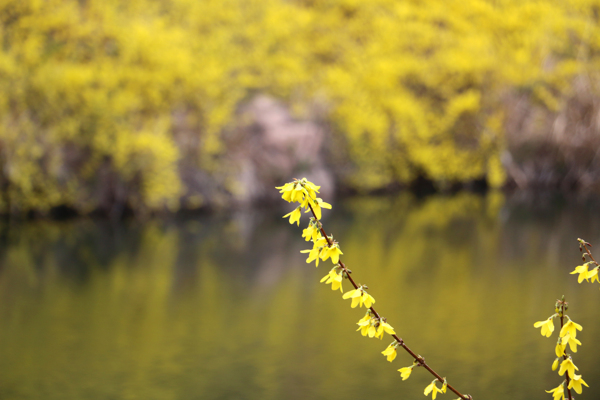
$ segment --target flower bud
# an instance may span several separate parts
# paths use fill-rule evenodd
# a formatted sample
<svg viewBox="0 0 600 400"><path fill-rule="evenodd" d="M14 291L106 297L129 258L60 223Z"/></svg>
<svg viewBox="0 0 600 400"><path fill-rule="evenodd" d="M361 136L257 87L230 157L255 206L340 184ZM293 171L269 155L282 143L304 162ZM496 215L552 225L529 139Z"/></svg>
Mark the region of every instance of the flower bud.
<svg viewBox="0 0 600 400"><path fill-rule="evenodd" d="M556 358L553 363L552 366L552 370L555 371L558 367L559 362L559 358Z"/></svg>

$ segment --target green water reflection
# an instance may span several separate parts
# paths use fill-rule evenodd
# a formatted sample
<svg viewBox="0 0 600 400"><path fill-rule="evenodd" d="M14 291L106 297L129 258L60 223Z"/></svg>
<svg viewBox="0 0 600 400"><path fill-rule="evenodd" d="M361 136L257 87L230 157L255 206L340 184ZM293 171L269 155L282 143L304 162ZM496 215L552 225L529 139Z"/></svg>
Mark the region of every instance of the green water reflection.
<svg viewBox="0 0 600 400"><path fill-rule="evenodd" d="M404 383L396 370L413 362L403 353L390 365L380 353L391 340L365 339L355 329L357 320L365 315L319 281L329 268L307 265L298 250L306 248L298 228L281 220L283 210L239 212L232 215L188 218L167 222L113 224L99 221L37 222L2 227L0 238L0 399L329 399L420 399L432 377L419 369ZM324 223L341 243L346 262L359 282L368 284L381 312L410 346L459 389L479 399L552 399L542 390L556 387L560 378L550 370L555 339L542 338L532 323L550 316L555 298L565 293L571 305L570 315L585 328L580 335L583 345L574 358L590 387L579 398L600 398L600 372L597 367L600 351L593 341L600 333L600 292L597 285L580 285L568 273L578 263L577 236L600 244L598 206L592 202L563 202L552 199L506 202L501 194L482 196L467 194L418 200L409 195L392 198L367 198L338 202ZM450 392L440 398L455 399Z"/></svg>

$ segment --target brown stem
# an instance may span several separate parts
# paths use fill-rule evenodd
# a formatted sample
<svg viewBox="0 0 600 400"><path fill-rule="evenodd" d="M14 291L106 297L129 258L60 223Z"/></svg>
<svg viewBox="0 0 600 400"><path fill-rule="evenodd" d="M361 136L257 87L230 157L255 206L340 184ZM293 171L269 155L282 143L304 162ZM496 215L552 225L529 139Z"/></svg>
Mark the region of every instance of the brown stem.
<svg viewBox="0 0 600 400"><path fill-rule="evenodd" d="M594 258L591 252L587 246L586 242L582 243L584 247L587 254L593 262L597 265L599 265Z"/></svg>
<svg viewBox="0 0 600 400"><path fill-rule="evenodd" d="M416 354L404 343L403 339L399 338L395 333L392 336L399 344L405 350L413 357L418 364L426 369L441 382L445 380L437 373L425 362L424 358ZM356 290L360 287L355 282L343 262L339 259L339 264L346 273L348 279ZM462 399L472 399L471 395L463 395L457 390L449 384L447 382L447 388L456 394ZM321 224L316 226L318 226L329 247L334 245L325 232ZM381 321L381 317L372 306L369 308L373 315ZM316 221L319 221L311 205L309 203L308 205Z"/></svg>
<svg viewBox="0 0 600 400"><path fill-rule="evenodd" d="M565 371L565 373L567 388L568 400L573 400L570 389L568 388L570 380L568 371ZM564 324L564 310L565 312L564 304L561 304L561 311L560 316L561 326L561 330ZM567 351L563 351L563 356L564 360L567 360L567 356L566 352ZM565 349L566 350L566 346Z"/></svg>

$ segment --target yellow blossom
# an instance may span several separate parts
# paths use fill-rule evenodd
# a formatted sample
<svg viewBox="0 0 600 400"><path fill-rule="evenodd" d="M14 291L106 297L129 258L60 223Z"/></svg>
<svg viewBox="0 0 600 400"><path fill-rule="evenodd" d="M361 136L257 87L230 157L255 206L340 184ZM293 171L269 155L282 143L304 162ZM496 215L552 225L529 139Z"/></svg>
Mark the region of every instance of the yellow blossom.
<svg viewBox="0 0 600 400"><path fill-rule="evenodd" d="M559 362L559 358L556 358L553 363L552 366L552 371L555 371L558 367Z"/></svg>
<svg viewBox="0 0 600 400"><path fill-rule="evenodd" d="M588 271L587 278L592 280L589 282L593 283L595 281L599 282L600 284L600 280L598 275L599 267L597 267L590 271Z"/></svg>
<svg viewBox="0 0 600 400"><path fill-rule="evenodd" d="M553 396L554 400L558 400L560 399L564 400L564 388L563 384L562 384L557 387L549 391L545 391L548 393L553 393Z"/></svg>
<svg viewBox="0 0 600 400"><path fill-rule="evenodd" d="M343 295L343 299L347 299L351 298L352 302L351 307L354 308L358 306L362 307L364 303L366 308L370 308L372 304L375 304L375 299L365 291L362 286L357 289L348 291Z"/></svg>
<svg viewBox="0 0 600 400"><path fill-rule="evenodd" d="M553 320L552 321L553 316L544 321L539 321L534 324L535 329L536 328L541 327L541 333L543 336L550 337L553 331L554 331L554 327Z"/></svg>
<svg viewBox="0 0 600 400"><path fill-rule="evenodd" d="M411 374L414 367L414 365L409 367L404 367L398 370L401 374L402 380L404 380L408 379Z"/></svg>
<svg viewBox="0 0 600 400"><path fill-rule="evenodd" d="M562 357L564 353L565 347L566 349L566 344L563 345L562 340L562 338L559 338L555 348L555 353L557 356L558 357Z"/></svg>
<svg viewBox="0 0 600 400"><path fill-rule="evenodd" d="M372 296L367 293L363 291L363 292L360 303L362 307L363 302L366 308L370 308L375 302L375 300Z"/></svg>
<svg viewBox="0 0 600 400"><path fill-rule="evenodd" d="M577 345L581 345L581 342L577 339L573 337L571 337L570 333L567 333L563 338L562 336L561 343L563 349L566 348L567 342L569 345L571 350L575 353L577 352Z"/></svg>
<svg viewBox="0 0 600 400"><path fill-rule="evenodd" d="M325 281L326 284L331 284L332 286L332 290L336 290L339 289L343 294L342 283L343 279L342 275L342 271L337 268L332 268L332 270L326 276L321 279L321 283Z"/></svg>
<svg viewBox="0 0 600 400"><path fill-rule="evenodd" d="M574 322L569 318L569 322L565 323L560 332L560 336L563 337L568 333L574 338L576 337L576 330L582 331L582 326Z"/></svg>
<svg viewBox="0 0 600 400"><path fill-rule="evenodd" d="M292 202L301 202L303 199L305 190L303 186L299 183L297 183L292 190L291 199Z"/></svg>
<svg viewBox="0 0 600 400"><path fill-rule="evenodd" d="M447 387L447 382L445 378L442 386L442 389L441 389L443 393L446 393Z"/></svg>
<svg viewBox="0 0 600 400"><path fill-rule="evenodd" d="M291 198L293 190L296 184L297 183L291 182L287 183L280 187L276 187L276 189L281 189L279 193L283 193L282 198L288 202L291 202L292 200Z"/></svg>
<svg viewBox="0 0 600 400"><path fill-rule="evenodd" d="M570 389L574 388L577 393L580 394L582 393L582 384L586 386L587 387L589 387L585 381L583 380L581 375L576 375L574 374L569 383L568 388L569 389Z"/></svg>
<svg viewBox="0 0 600 400"><path fill-rule="evenodd" d="M396 358L397 354L396 347L397 349L397 342L394 341L392 344L388 345L388 347L383 351L382 352L383 355L387 357L387 361L391 362Z"/></svg>
<svg viewBox="0 0 600 400"><path fill-rule="evenodd" d="M381 320L377 328L377 331L374 337L382 339L383 337L384 332L390 334L390 335L395 334L395 332L392 326L387 323Z"/></svg>
<svg viewBox="0 0 600 400"><path fill-rule="evenodd" d="M564 375L565 371L568 372L569 377L575 376L574 375L574 371L579 369L574 365L570 357L562 362L559 371L559 375Z"/></svg>
<svg viewBox="0 0 600 400"><path fill-rule="evenodd" d="M321 235L320 231L315 222L314 221L311 221L306 229L303 230L303 231L302 237L304 237L306 242L307 241L311 240L316 241Z"/></svg>
<svg viewBox="0 0 600 400"><path fill-rule="evenodd" d="M317 219L321 220L321 208L331 209L333 207L328 203L324 202L321 198L316 198L314 202L310 202L312 203L312 207Z"/></svg>
<svg viewBox="0 0 600 400"><path fill-rule="evenodd" d="M300 181L304 184L305 189L306 189L308 194L311 199L315 199L316 198L316 194L314 193L319 193L320 186L317 186L304 178Z"/></svg>
<svg viewBox="0 0 600 400"><path fill-rule="evenodd" d="M325 248L323 252L321 254L321 260L326 261L330 256L333 263L336 264L339 262L339 255L343 254L339 247L340 246L336 243L335 243L330 247Z"/></svg>
<svg viewBox="0 0 600 400"><path fill-rule="evenodd" d="M316 265L318 268L319 260L319 252L322 250L318 247L313 247L313 249L299 251L302 253L309 253L309 255L305 263L309 263L316 259Z"/></svg>
<svg viewBox="0 0 600 400"><path fill-rule="evenodd" d="M301 215L301 211L299 205L296 209L289 213L283 216L283 218L290 217L289 221L291 225L292 224L296 221L299 227L299 222Z"/></svg>
<svg viewBox="0 0 600 400"><path fill-rule="evenodd" d="M441 391L436 385L437 379L435 379L425 388L424 393L426 396L430 393L432 393L432 398L435 399L437 395L437 393L442 393L442 389Z"/></svg>
<svg viewBox="0 0 600 400"><path fill-rule="evenodd" d="M363 336L367 336L369 328L370 328L371 324L371 319L372 319L370 311L370 309L365 316L357 323L360 327L356 331L360 330L362 335Z"/></svg>
<svg viewBox="0 0 600 400"><path fill-rule="evenodd" d="M570 274L574 274L578 273L579 275L578 279L578 283L581 283L584 279L587 281L589 277L588 276L588 262L584 264L576 267L574 271L570 272Z"/></svg>
<svg viewBox="0 0 600 400"><path fill-rule="evenodd" d="M348 291L343 295L343 299L347 299L352 298L352 302L351 307L354 308L360 303L362 307L362 302L360 301L362 298L362 290L363 289L359 288L357 289Z"/></svg>

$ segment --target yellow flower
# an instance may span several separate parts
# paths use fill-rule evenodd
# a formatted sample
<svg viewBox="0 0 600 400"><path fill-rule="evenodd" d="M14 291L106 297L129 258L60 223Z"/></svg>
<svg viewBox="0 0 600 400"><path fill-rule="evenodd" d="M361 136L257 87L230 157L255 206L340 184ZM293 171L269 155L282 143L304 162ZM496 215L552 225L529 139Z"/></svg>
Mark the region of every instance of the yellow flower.
<svg viewBox="0 0 600 400"><path fill-rule="evenodd" d="M600 284L600 280L598 275L599 269L599 267L597 267L590 271L588 271L587 278L592 280L589 282L593 283L595 281L599 282Z"/></svg>
<svg viewBox="0 0 600 400"><path fill-rule="evenodd" d="M325 248L321 255L321 260L326 261L330 256L333 263L336 264L339 262L339 255L343 254L339 247L340 246L336 243L335 243L330 247Z"/></svg>
<svg viewBox="0 0 600 400"><path fill-rule="evenodd" d="M347 299L351 298L352 300L351 307L354 308L359 305L362 307L364 303L366 308L370 308L373 303L375 303L375 299L365 291L362 286L357 289L348 291L343 295L343 299Z"/></svg>
<svg viewBox="0 0 600 400"><path fill-rule="evenodd" d="M562 384L557 387L549 391L545 391L548 393L553 393L553 396L554 400L557 400L562 398L562 400L564 400L564 388L563 384Z"/></svg>
<svg viewBox="0 0 600 400"><path fill-rule="evenodd" d="M408 379L411 374L414 367L414 365L409 367L404 367L398 370L401 374L402 379L403 381L407 379Z"/></svg>
<svg viewBox="0 0 600 400"><path fill-rule="evenodd" d="M299 222L301 215L301 210L299 206L296 209L289 213L283 216L283 218L290 217L289 221L291 225L292 224L296 221L299 227Z"/></svg>
<svg viewBox="0 0 600 400"><path fill-rule="evenodd" d="M310 198L314 199L316 198L316 194L314 193L319 193L320 186L317 186L305 178L302 178L301 182L304 186L308 193Z"/></svg>
<svg viewBox="0 0 600 400"><path fill-rule="evenodd" d="M305 238L305 242L311 240L316 241L321 235L320 231L316 223L312 217L311 221L306 229L303 230L303 234L301 236Z"/></svg>
<svg viewBox="0 0 600 400"><path fill-rule="evenodd" d="M446 393L447 387L447 382L445 378L442 386L442 389L441 389L443 393Z"/></svg>
<svg viewBox="0 0 600 400"><path fill-rule="evenodd" d="M343 278L341 269L337 268L334 267L326 276L321 279L321 283L325 281L326 284L331 284L332 286L332 290L336 290L339 289L343 294L342 284Z"/></svg>
<svg viewBox="0 0 600 400"><path fill-rule="evenodd" d="M362 335L363 336L367 336L369 328L370 328L371 324L371 318L372 320L371 312L369 309L366 314L357 324L360 327L356 331L360 330Z"/></svg>
<svg viewBox="0 0 600 400"><path fill-rule="evenodd" d="M552 371L555 371L558 367L559 362L559 358L556 358L553 363L552 366Z"/></svg>
<svg viewBox="0 0 600 400"><path fill-rule="evenodd" d="M310 202L312 203L313 210L316 216L319 221L321 218L321 208L331 209L333 207L328 203L324 202L321 198L316 198L314 202Z"/></svg>
<svg viewBox="0 0 600 400"><path fill-rule="evenodd" d="M352 303L350 307L355 308L360 302L362 307L361 299L362 297L362 290L363 289L359 288L357 289L348 291L343 295L343 299L353 298L352 299Z"/></svg>
<svg viewBox="0 0 600 400"><path fill-rule="evenodd" d="M573 376L570 381L568 386L568 390L574 388L577 393L580 394L582 393L582 384L586 386L587 387L589 387L585 381L583 380L581 375L573 375Z"/></svg>
<svg viewBox="0 0 600 400"><path fill-rule="evenodd" d="M377 331L375 335L376 339L377 338L383 339L384 332L390 334L390 335L395 334L393 327L386 322L382 321L380 321L378 326L377 327Z"/></svg>
<svg viewBox="0 0 600 400"><path fill-rule="evenodd" d="M280 189L280 193L283 193L282 198L288 202L292 202L291 198L293 190L296 184L295 182L289 182L291 183L287 183L280 187L276 187L276 189Z"/></svg>
<svg viewBox="0 0 600 400"><path fill-rule="evenodd" d="M568 333L574 338L576 337L576 330L582 331L582 326L574 322L569 318L569 322L565 323L560 332L560 336L563 337Z"/></svg>
<svg viewBox="0 0 600 400"><path fill-rule="evenodd" d="M430 393L432 393L432 398L435 399L437 395L437 393L442 393L442 389L441 391L436 385L437 379L436 379L432 381L430 385L429 385L425 388L424 393L426 396Z"/></svg>
<svg viewBox="0 0 600 400"><path fill-rule="evenodd" d="M564 353L565 347L566 349L566 345L567 344L563 345L562 340L563 339L559 337L559 338L555 347L555 353L557 356L558 357L562 357Z"/></svg>
<svg viewBox="0 0 600 400"><path fill-rule="evenodd" d="M395 341L389 345L388 346L383 352L382 350L382 354L387 357L387 361L391 362L396 358L397 354L396 347L397 349L397 342Z"/></svg>
<svg viewBox="0 0 600 400"><path fill-rule="evenodd" d="M539 321L534 324L535 329L536 328L541 327L541 333L543 336L550 337L552 333L554 330L553 317L555 316L553 316L544 321Z"/></svg>
<svg viewBox="0 0 600 400"><path fill-rule="evenodd" d="M571 350L575 353L577 352L577 345L581 345L581 342L577 339L573 337L571 337L570 333L568 333L561 339L563 350L566 348L567 342L569 345Z"/></svg>
<svg viewBox="0 0 600 400"><path fill-rule="evenodd" d="M299 183L297 183L292 190L291 199L292 202L301 202L303 199L306 191L303 186Z"/></svg>
<svg viewBox="0 0 600 400"><path fill-rule="evenodd" d="M562 362L559 371L559 375L564 375L565 371L568 372L569 377L573 377L574 375L574 371L579 369L574 365L570 357Z"/></svg>
<svg viewBox="0 0 600 400"><path fill-rule="evenodd" d="M361 298L361 306L364 304L366 308L370 308L375 302L375 300L372 296L367 293L363 291L363 294Z"/></svg>
<svg viewBox="0 0 600 400"><path fill-rule="evenodd" d="M584 279L588 282L588 263L584 264L576 267L574 271L570 272L570 274L574 274L579 273L578 282L579 283L581 283Z"/></svg>
<svg viewBox="0 0 600 400"><path fill-rule="evenodd" d="M309 257L307 258L306 263L309 263L316 259L316 267L318 267L319 261L320 260L319 256L322 250L327 242L325 238L321 237L320 236L317 240L313 240L313 248L308 250L303 250L299 252L304 253L309 253Z"/></svg>

